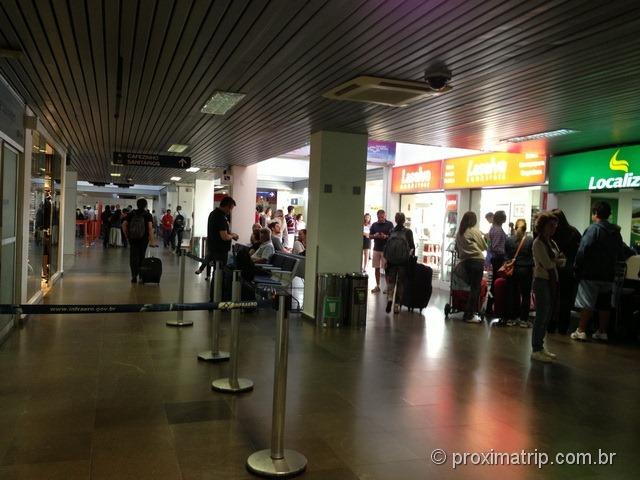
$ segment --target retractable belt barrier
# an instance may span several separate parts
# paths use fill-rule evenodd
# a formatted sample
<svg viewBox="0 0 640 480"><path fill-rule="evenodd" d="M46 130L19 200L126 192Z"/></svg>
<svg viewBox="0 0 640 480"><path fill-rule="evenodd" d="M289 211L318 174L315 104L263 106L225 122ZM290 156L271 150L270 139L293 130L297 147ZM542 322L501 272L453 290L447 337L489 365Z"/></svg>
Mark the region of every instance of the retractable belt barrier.
<svg viewBox="0 0 640 480"><path fill-rule="evenodd" d="M197 311L202 310L207 311L243 309L248 308L257 308L257 302L253 301L246 301L236 302L230 301L228 302L173 303L157 304L99 304L89 305L67 304L4 304L0 305L0 314L35 314L39 315L48 314L84 314L107 313L138 313L157 312L180 311Z"/></svg>

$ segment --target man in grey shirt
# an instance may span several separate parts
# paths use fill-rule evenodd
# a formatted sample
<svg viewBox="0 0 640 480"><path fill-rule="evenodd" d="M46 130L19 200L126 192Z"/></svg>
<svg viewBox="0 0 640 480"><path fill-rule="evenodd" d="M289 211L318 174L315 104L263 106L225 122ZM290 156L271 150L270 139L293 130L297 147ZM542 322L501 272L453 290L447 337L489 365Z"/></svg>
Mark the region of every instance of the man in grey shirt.
<svg viewBox="0 0 640 480"><path fill-rule="evenodd" d="M276 252L289 252L289 250L284 247L280 235L282 231L282 226L278 221L274 221L269 224L269 229L271 233L271 240L273 244L274 248Z"/></svg>

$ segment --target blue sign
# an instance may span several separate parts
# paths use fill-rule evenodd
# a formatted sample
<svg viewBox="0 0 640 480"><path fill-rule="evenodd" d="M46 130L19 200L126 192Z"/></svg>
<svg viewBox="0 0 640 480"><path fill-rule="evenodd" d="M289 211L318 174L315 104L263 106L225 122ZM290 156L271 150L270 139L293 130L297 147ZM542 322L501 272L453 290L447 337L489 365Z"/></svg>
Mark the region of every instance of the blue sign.
<svg viewBox="0 0 640 480"><path fill-rule="evenodd" d="M369 140L367 150L367 162L372 163L388 165L392 165L395 163L396 147L396 142L381 141Z"/></svg>

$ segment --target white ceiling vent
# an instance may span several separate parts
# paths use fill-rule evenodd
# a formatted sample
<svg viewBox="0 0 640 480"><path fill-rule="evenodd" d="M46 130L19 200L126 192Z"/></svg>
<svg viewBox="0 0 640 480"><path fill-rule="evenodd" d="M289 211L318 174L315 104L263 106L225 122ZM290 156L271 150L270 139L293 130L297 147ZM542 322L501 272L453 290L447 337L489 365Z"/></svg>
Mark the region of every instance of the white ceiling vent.
<svg viewBox="0 0 640 480"><path fill-rule="evenodd" d="M422 82L386 79L368 76L361 76L338 86L325 93L324 97L335 100L345 100L397 107L403 107L427 97L436 95L450 91L453 87L447 86L439 90L432 89L427 83Z"/></svg>

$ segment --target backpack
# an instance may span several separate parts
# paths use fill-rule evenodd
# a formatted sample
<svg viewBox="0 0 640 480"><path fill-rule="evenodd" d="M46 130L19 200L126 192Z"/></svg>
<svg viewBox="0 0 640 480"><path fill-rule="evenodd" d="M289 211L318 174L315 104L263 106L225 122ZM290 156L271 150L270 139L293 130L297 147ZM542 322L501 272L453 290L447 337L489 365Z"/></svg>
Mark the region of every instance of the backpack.
<svg viewBox="0 0 640 480"><path fill-rule="evenodd" d="M388 264L393 265L403 265L408 262L410 255L409 245L405 235L404 230L394 230L387 241L384 251L384 256Z"/></svg>
<svg viewBox="0 0 640 480"><path fill-rule="evenodd" d="M144 215L137 212L130 214L128 220L128 236L129 240L142 240L145 236L146 230L146 226L145 222Z"/></svg>
<svg viewBox="0 0 640 480"><path fill-rule="evenodd" d="M182 231L184 228L184 217L180 214L178 215L177 215L174 221L174 229L178 231Z"/></svg>

